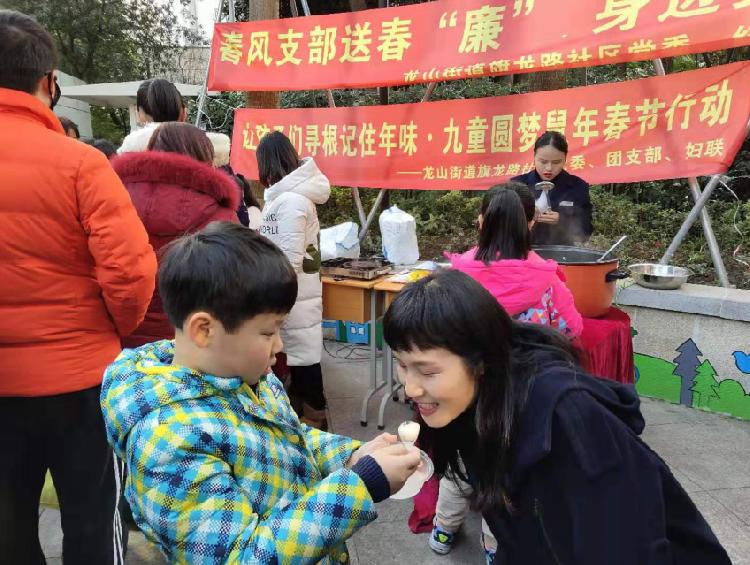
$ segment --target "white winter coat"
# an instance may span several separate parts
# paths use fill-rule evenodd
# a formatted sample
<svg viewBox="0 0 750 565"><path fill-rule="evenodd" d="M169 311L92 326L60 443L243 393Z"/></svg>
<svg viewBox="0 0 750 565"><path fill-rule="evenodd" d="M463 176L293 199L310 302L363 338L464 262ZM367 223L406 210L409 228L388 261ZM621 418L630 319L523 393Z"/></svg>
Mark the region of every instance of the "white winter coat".
<svg viewBox="0 0 750 565"><path fill-rule="evenodd" d="M125 137L121 146L117 151L120 154L131 152L139 152L146 151L151 138L156 130L162 123L149 122L141 127L135 129Z"/></svg>
<svg viewBox="0 0 750 565"><path fill-rule="evenodd" d="M326 176L321 172L312 158L304 158L300 167L266 190L264 194L265 203L260 233L267 237L283 250L297 273L298 285L297 300L282 330L282 335L288 366L308 366L320 362L322 343L322 285L319 272L320 264L319 236L320 228L316 208L316 204L324 204L330 196L330 183Z"/></svg>

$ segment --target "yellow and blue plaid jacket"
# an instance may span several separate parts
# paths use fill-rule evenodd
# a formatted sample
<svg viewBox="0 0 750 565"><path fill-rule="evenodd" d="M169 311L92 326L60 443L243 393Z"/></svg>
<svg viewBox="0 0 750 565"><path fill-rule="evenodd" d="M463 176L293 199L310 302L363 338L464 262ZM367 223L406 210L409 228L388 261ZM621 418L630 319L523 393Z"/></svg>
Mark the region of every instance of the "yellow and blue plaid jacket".
<svg viewBox="0 0 750 565"><path fill-rule="evenodd" d="M136 521L147 537L158 544L171 563L208 564L261 564L342 563L348 561L344 540L377 517L372 499L359 475L343 467L359 443L348 438L319 431L300 423L280 382L271 374L262 378L255 390L238 379L216 377L171 364L173 356L173 341L161 341L123 352L105 372L101 400L109 440L118 455L126 461L129 474L125 491Z"/></svg>

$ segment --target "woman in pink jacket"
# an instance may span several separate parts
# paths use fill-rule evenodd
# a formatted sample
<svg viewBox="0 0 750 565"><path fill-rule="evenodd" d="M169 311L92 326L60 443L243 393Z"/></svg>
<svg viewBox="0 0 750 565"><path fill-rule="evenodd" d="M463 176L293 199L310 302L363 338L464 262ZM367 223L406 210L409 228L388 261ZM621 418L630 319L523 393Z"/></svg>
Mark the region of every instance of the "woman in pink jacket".
<svg viewBox="0 0 750 565"><path fill-rule="evenodd" d="M575 307L572 295L561 278L557 262L543 260L530 249L529 225L520 197L511 185L500 185L489 190L483 199L480 217L480 245L462 254L448 255L453 267L471 276L489 290L510 315L517 320L553 326L571 339L577 337L582 332L582 319Z"/></svg>
<svg viewBox="0 0 750 565"><path fill-rule="evenodd" d="M491 188L484 197L479 218L480 232L479 245L462 254L446 254L454 269L464 272L476 280L494 296L505 310L516 320L552 326L571 339L579 336L582 331L582 319L575 307L572 295L563 282L564 276L555 262L543 259L531 250L529 231L534 221L534 199L525 185L512 182ZM470 486L454 476L446 475L441 480L434 524L428 545L436 553L447 554L452 548L456 533L464 521L469 509ZM482 524L482 544L488 564L493 562L498 544L484 520Z"/></svg>

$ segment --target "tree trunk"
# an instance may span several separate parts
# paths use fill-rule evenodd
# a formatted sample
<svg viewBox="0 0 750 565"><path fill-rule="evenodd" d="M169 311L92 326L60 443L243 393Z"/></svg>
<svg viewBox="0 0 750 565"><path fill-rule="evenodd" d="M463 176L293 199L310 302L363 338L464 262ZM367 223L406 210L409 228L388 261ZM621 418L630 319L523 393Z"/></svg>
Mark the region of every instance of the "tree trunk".
<svg viewBox="0 0 750 565"><path fill-rule="evenodd" d="M529 92L544 91L564 89L566 88L567 70L554 70L556 71L538 72L529 74Z"/></svg>
<svg viewBox="0 0 750 565"><path fill-rule="evenodd" d="M249 5L248 16L248 21L270 20L279 18L279 0L248 0ZM265 92L251 91L246 93L246 107L251 108L279 108L280 102L280 97L278 92ZM264 187L257 181L251 181L251 188L254 195L263 206L263 195Z"/></svg>

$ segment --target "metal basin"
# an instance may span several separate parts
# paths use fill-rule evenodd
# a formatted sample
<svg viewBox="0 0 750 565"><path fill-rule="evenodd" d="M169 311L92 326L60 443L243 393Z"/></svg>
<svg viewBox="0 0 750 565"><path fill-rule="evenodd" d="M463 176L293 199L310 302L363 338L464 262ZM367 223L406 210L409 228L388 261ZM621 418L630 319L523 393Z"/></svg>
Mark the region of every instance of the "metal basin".
<svg viewBox="0 0 750 565"><path fill-rule="evenodd" d="M639 285L650 289L667 290L679 289L687 280L692 273L689 269L685 268L668 265L646 263L630 265L628 268L634 281Z"/></svg>

